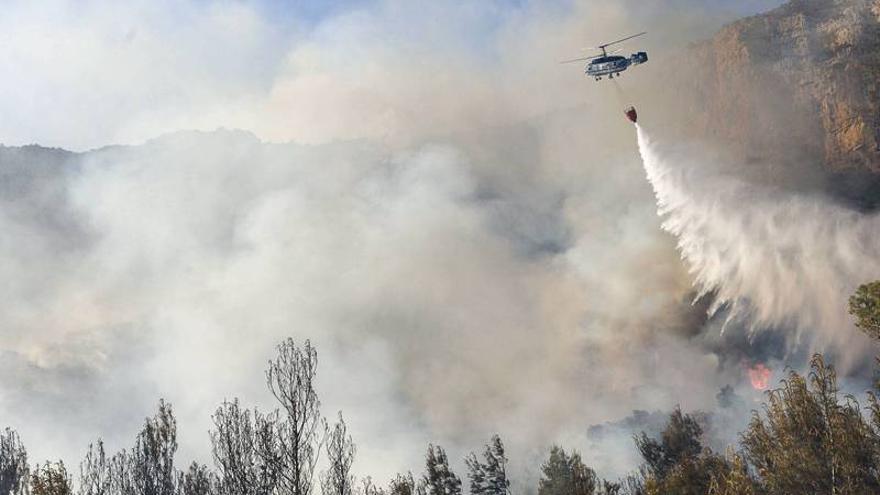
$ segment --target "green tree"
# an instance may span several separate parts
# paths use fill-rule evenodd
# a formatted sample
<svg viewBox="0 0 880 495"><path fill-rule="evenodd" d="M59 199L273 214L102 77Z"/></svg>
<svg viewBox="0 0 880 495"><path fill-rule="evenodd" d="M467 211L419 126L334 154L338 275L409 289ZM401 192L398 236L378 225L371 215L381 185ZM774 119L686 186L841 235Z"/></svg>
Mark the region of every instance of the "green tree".
<svg viewBox="0 0 880 495"><path fill-rule="evenodd" d="M352 465L354 460L356 448L352 439L348 432L347 427L340 411L339 420L331 431L326 446L326 452L329 464L328 470L322 473L321 479L322 495L353 495L355 479L351 472ZM371 480L363 486L365 492L374 487Z"/></svg>
<svg viewBox="0 0 880 495"><path fill-rule="evenodd" d="M389 495L416 495L416 483L411 472L409 472L405 475L398 473L390 482L388 491Z"/></svg>
<svg viewBox="0 0 880 495"><path fill-rule="evenodd" d="M668 422L659 439L650 438L643 432L635 438L636 446L645 462L643 469L645 480L644 491L649 494L663 494L672 493L682 495L694 495L707 493L713 480L730 470L724 458L703 447L701 442L702 428L693 416L682 413L678 407L671 414Z"/></svg>
<svg viewBox="0 0 880 495"><path fill-rule="evenodd" d="M483 461L479 460L475 454L471 453L465 460L469 472L470 490L471 495L502 495L509 494L510 481L507 476L507 460L503 444L498 435L494 435L486 446L482 455Z"/></svg>
<svg viewBox="0 0 880 495"><path fill-rule="evenodd" d="M875 281L859 286L855 293L849 298L849 313L856 318L855 325L872 338L880 339L880 281Z"/></svg>
<svg viewBox="0 0 880 495"><path fill-rule="evenodd" d="M424 490L426 495L461 495L461 479L451 471L446 453L440 446L429 445L426 456L426 471L422 479Z"/></svg>
<svg viewBox="0 0 880 495"><path fill-rule="evenodd" d="M80 490L81 495L177 495L180 473L174 468L174 455L177 449L176 432L176 423L170 405L160 400L159 409L156 415L145 420L143 429L137 435L134 447L129 450L123 450L108 458L105 454L103 444L100 440L96 445L90 445L86 458L81 465Z"/></svg>
<svg viewBox="0 0 880 495"><path fill-rule="evenodd" d="M858 403L850 395L841 400L834 370L818 354L813 357L808 378L791 371L779 389L770 391L763 415L755 413L742 439L745 456L755 470L766 494L817 493L841 494L848 493L880 493L880 480L878 470L878 435L861 413Z"/></svg>
<svg viewBox="0 0 880 495"><path fill-rule="evenodd" d="M622 478L616 483L611 483L609 487L611 490L606 490L609 495L614 495L618 494L625 495L646 495L645 481L645 477L643 473L635 472L627 475Z"/></svg>
<svg viewBox="0 0 880 495"><path fill-rule="evenodd" d="M595 472L582 462L580 454L575 450L570 456L560 446L553 446L547 461L542 466L542 477L539 481L538 495L591 495L595 492L598 482Z"/></svg>
<svg viewBox="0 0 880 495"><path fill-rule="evenodd" d="M649 480L651 485L659 489L655 493L665 494L688 495L702 495L708 493L712 486L714 480L718 479L728 472L729 468L724 458L710 451L706 450L697 456L683 458L669 469L663 478Z"/></svg>
<svg viewBox="0 0 880 495"><path fill-rule="evenodd" d="M37 465L31 476L31 495L72 495L72 480L63 462L51 463L47 461L42 465Z"/></svg>
<svg viewBox="0 0 880 495"><path fill-rule="evenodd" d="M103 441L99 439L95 444L90 444L85 459L80 463L79 495L105 495L109 494L111 489L110 468L110 461L107 457L105 451Z"/></svg>
<svg viewBox="0 0 880 495"><path fill-rule="evenodd" d="M597 495L620 495L625 487L619 482L614 482L607 480L603 479L600 484L596 491ZM630 494L633 495L638 495L636 494Z"/></svg>
<svg viewBox="0 0 880 495"><path fill-rule="evenodd" d="M663 479L672 468L683 461L695 459L702 451L700 437L702 433L702 429L694 417L685 414L677 407L670 416L669 421L659 440L648 437L644 432L635 438L636 447L644 460L649 473L656 479Z"/></svg>
<svg viewBox="0 0 880 495"><path fill-rule="evenodd" d="M205 466L198 463L192 462L186 472L180 473L178 485L179 495L210 495L215 493L216 481L216 476Z"/></svg>
<svg viewBox="0 0 880 495"><path fill-rule="evenodd" d="M720 469L712 478L708 492L708 495L755 495L762 493L760 485L752 476L749 472L748 465L743 456L735 452L730 449L727 456L728 460L726 469Z"/></svg>
<svg viewBox="0 0 880 495"><path fill-rule="evenodd" d="M160 400L158 411L154 417L146 419L142 430L137 437L135 444L128 458L130 472L135 495L175 495L176 489L177 474L174 467L174 456L177 450L176 429L176 422L170 404Z"/></svg>
<svg viewBox="0 0 880 495"><path fill-rule="evenodd" d="M18 495L27 492L29 471L26 450L17 433L10 428L6 428L0 435L0 495Z"/></svg>
<svg viewBox="0 0 880 495"><path fill-rule="evenodd" d="M374 483L371 476L365 476L361 481L361 486L359 490L357 490L358 495L385 495L385 490L381 487Z"/></svg>

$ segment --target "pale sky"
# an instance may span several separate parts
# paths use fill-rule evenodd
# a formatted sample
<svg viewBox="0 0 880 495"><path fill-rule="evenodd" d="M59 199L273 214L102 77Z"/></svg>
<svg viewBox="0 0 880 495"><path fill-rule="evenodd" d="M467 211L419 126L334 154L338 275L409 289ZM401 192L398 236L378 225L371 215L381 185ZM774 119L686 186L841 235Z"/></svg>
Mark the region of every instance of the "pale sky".
<svg viewBox="0 0 880 495"><path fill-rule="evenodd" d="M378 102L362 102L361 91L381 93L382 77L394 77L399 70L441 80L449 70L474 71L476 80L519 58L519 37L510 30L556 22L562 29L543 47L528 47L554 60L581 53L581 48L619 34L618 28L640 25L640 30L654 30L652 45L682 38L681 33L661 29L667 18L681 19L695 37L710 34L722 22L775 5L776 0L701 3L691 0L609 2L529 1L520 0L411 2L397 0L303 1L93 1L39 0L4 2L0 31L0 70L5 76L0 84L0 142L9 145L37 143L81 150L112 144L137 143L166 132L184 129L244 128L270 140L333 141L371 133L362 129L357 132L326 114L340 104L372 114L365 126L384 126L396 111ZM442 90L443 81L400 80L401 85L419 85L417 98L431 98L431 92ZM296 115L306 115L311 122L306 130ZM567 47L558 36L570 36ZM601 11L606 18L584 13Z"/></svg>

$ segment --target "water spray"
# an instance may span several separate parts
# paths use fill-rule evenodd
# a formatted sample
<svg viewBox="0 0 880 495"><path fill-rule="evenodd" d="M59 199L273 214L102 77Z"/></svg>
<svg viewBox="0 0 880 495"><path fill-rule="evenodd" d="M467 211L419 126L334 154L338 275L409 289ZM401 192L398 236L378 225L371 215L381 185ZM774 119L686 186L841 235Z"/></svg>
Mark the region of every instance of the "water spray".
<svg viewBox="0 0 880 495"><path fill-rule="evenodd" d="M795 329L795 342L808 330L813 350L826 350L831 346L846 351L847 358L854 360L867 348L864 335L854 328L846 312L848 297L859 284L880 278L880 243L876 234L880 229L880 215L859 213L818 196L767 188L740 180L700 161L700 149L692 146L662 150L637 122L636 110L632 107L624 113L636 128L639 150L646 176L654 192L662 228L675 237L681 258L692 277L699 298L711 294L714 299L708 314L724 314L725 325L735 322L751 332L771 328Z"/></svg>

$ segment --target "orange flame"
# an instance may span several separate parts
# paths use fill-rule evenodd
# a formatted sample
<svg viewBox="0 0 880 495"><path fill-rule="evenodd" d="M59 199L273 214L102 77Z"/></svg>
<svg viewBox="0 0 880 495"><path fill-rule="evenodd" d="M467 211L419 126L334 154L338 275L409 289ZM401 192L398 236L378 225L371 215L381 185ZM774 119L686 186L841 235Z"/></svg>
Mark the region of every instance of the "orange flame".
<svg viewBox="0 0 880 495"><path fill-rule="evenodd" d="M747 370L748 375L752 386L754 389L762 391L768 389L772 372L769 368L762 363L758 363Z"/></svg>

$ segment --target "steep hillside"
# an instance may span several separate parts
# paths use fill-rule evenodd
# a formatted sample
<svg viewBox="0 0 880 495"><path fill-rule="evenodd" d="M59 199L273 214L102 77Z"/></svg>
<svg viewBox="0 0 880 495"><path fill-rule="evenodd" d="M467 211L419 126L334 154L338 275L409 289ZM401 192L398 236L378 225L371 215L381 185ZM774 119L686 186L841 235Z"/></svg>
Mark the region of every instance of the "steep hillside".
<svg viewBox="0 0 880 495"><path fill-rule="evenodd" d="M690 126L694 131L738 145L750 157L802 156L819 157L826 169L833 171L867 171L880 174L880 0L794 0L768 13L743 19L725 27L711 40L695 45L692 53L697 67L685 105L693 119Z"/></svg>

